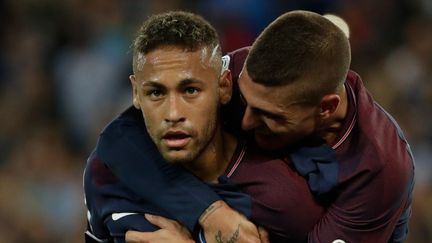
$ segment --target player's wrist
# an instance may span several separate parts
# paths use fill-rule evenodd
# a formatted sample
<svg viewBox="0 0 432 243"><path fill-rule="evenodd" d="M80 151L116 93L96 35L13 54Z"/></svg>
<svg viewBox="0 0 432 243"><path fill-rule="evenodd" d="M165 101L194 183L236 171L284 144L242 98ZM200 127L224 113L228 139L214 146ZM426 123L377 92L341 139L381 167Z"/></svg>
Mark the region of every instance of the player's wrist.
<svg viewBox="0 0 432 243"><path fill-rule="evenodd" d="M260 236L257 227L244 216L237 211L228 206L224 201L216 201L206 209L204 213L200 216L199 222L204 231L205 237L210 242L222 242L222 239L226 239L227 242L260 242ZM210 241L215 240L217 241Z"/></svg>
<svg viewBox="0 0 432 243"><path fill-rule="evenodd" d="M229 208L229 207L224 201L220 200L218 200L211 204L201 215L199 219L199 223L204 229L208 227L211 223L219 214L222 208Z"/></svg>

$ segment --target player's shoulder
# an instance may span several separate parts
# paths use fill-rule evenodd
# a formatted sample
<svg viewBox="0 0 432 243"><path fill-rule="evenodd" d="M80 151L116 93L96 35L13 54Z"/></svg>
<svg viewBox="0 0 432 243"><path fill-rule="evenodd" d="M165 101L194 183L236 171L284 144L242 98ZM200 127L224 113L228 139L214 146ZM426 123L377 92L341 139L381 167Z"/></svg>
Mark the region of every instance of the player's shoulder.
<svg viewBox="0 0 432 243"><path fill-rule="evenodd" d="M116 183L117 180L110 168L114 162L121 162L130 154L129 137L133 134L137 134L134 136L140 136L139 131L145 131L144 125L140 111L131 106L114 119L103 129L93 150L87 159L84 174L84 185L87 190L92 190L102 185Z"/></svg>
<svg viewBox="0 0 432 243"><path fill-rule="evenodd" d="M231 71L233 77L238 77L242 69L247 56L250 50L250 45L246 47L240 48L228 53L227 53L226 57L228 57L229 64L229 68Z"/></svg>
<svg viewBox="0 0 432 243"><path fill-rule="evenodd" d="M117 117L108 124L103 130L100 135L95 148L95 152L98 157L103 159L108 160L113 157L118 157L125 153L124 149L126 148L125 142L127 143L133 138L142 136L142 134L146 132L146 130L142 115L140 111L132 106L128 108Z"/></svg>
<svg viewBox="0 0 432 243"><path fill-rule="evenodd" d="M87 162L84 173L84 182L85 186L87 186L91 184L100 186L103 185L116 183L118 180L108 167L103 160L96 155L96 150L91 153L91 154L87 160ZM87 187L90 188L92 187Z"/></svg>
<svg viewBox="0 0 432 243"><path fill-rule="evenodd" d="M226 54L233 58L243 59L244 60L247 56L251 48L250 46L246 46L235 50L228 53Z"/></svg>
<svg viewBox="0 0 432 243"><path fill-rule="evenodd" d="M353 94L354 102L356 109L355 122L356 120L356 133L351 144L356 147L357 154L359 158L369 157L362 163L371 164L377 172L387 166L388 168L388 163L406 163L411 164L412 160L408 143L401 128L393 117L373 99L372 95L367 90L358 74L351 70L347 76L347 82ZM392 166L395 170L397 167Z"/></svg>
<svg viewBox="0 0 432 243"><path fill-rule="evenodd" d="M132 106L130 106L106 126L101 133L101 136L105 136L116 137L125 135L129 130L140 129L142 128L144 124L142 115L139 110L136 109Z"/></svg>
<svg viewBox="0 0 432 243"><path fill-rule="evenodd" d="M358 82L362 82L362 80L359 74L353 70L349 70L347 74L346 80L347 82L355 85Z"/></svg>

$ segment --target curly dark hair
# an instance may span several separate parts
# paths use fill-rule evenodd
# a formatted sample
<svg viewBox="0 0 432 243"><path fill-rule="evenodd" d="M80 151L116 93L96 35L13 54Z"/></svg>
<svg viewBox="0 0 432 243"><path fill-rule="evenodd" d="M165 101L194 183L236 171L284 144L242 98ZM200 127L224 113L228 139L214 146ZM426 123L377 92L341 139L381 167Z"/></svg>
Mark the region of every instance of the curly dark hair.
<svg viewBox="0 0 432 243"><path fill-rule="evenodd" d="M178 46L189 51L194 51L204 47L217 48L221 56L221 52L218 35L215 29L202 17L196 14L182 11L172 11L164 13L150 16L143 24L139 30L133 43L134 63L135 68L137 55L142 54L144 55L153 50L159 47L169 45Z"/></svg>

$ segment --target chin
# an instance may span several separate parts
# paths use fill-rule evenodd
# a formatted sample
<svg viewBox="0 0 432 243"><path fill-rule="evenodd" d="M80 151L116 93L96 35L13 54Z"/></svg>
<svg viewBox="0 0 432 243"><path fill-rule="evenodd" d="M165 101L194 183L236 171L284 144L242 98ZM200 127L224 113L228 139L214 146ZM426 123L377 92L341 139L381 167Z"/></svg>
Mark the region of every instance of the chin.
<svg viewBox="0 0 432 243"><path fill-rule="evenodd" d="M163 153L162 154L163 157L168 163L173 164L183 164L191 162L193 160L190 155L190 153L188 153L185 151L171 151Z"/></svg>

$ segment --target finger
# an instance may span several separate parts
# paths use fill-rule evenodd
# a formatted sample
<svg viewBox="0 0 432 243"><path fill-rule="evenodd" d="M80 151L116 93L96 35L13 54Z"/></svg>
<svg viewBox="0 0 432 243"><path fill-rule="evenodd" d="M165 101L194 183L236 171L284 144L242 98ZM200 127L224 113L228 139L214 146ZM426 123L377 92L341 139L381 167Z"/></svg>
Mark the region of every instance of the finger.
<svg viewBox="0 0 432 243"><path fill-rule="evenodd" d="M261 243L270 243L268 231L267 233L267 230L260 226L259 225L258 230L259 234Z"/></svg>
<svg viewBox="0 0 432 243"><path fill-rule="evenodd" d="M152 236L153 232L142 232L130 230L126 232L125 238L126 242L131 243L150 243L152 239Z"/></svg>
<svg viewBox="0 0 432 243"><path fill-rule="evenodd" d="M162 229L172 229L177 228L175 227L180 225L175 221L161 216L149 214L146 213L144 216L149 222L161 228Z"/></svg>

